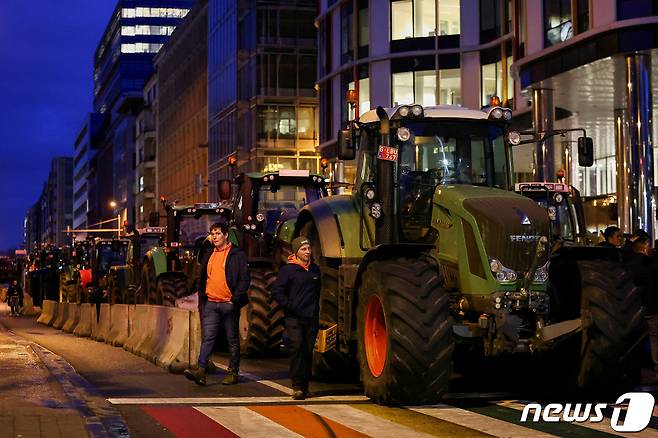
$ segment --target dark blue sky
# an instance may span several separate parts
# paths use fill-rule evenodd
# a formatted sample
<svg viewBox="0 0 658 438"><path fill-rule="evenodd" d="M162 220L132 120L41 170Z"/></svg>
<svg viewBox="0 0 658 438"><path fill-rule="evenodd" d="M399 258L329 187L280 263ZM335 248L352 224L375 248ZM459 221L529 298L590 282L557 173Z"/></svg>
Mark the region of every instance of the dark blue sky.
<svg viewBox="0 0 658 438"><path fill-rule="evenodd" d="M75 137L82 124L85 114L91 110L93 87L93 53L118 0L0 0L0 240L0 251L22 243L22 223L28 208L36 202L48 175L51 159L57 156L72 156Z"/></svg>

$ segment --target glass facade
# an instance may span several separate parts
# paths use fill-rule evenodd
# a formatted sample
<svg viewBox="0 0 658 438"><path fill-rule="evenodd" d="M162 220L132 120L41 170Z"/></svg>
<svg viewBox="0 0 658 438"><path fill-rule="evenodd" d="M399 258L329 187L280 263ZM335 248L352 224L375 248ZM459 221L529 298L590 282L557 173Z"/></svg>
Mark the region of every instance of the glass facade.
<svg viewBox="0 0 658 438"><path fill-rule="evenodd" d="M317 171L317 158L314 153L318 138L317 96L314 88L317 75L317 36L313 21L317 14L315 2L308 0L298 0L274 4L253 2L238 11L235 2L218 0L209 3L209 50L208 54L209 96L209 148L208 155L210 184L230 175L225 158L237 154L239 171L254 171L305 166L307 161L315 163L313 170Z"/></svg>

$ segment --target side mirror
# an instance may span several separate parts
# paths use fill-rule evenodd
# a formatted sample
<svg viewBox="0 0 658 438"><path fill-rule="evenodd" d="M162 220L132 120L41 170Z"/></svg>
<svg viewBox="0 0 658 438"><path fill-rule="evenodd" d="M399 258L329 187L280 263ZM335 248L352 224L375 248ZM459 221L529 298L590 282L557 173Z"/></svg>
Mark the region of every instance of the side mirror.
<svg viewBox="0 0 658 438"><path fill-rule="evenodd" d="M159 226L159 221L160 215L159 217L159 212L155 211L149 213L148 224L149 227L155 227Z"/></svg>
<svg viewBox="0 0 658 438"><path fill-rule="evenodd" d="M356 154L355 151L355 137L353 132L353 128L349 128L338 131L338 158L341 160L353 160Z"/></svg>
<svg viewBox="0 0 658 438"><path fill-rule="evenodd" d="M578 158L579 166L586 167L591 167L594 163L593 140L589 137L578 137Z"/></svg>
<svg viewBox="0 0 658 438"><path fill-rule="evenodd" d="M218 181L218 189L219 197L221 201L229 201L232 195L232 186L230 181L226 179L223 179Z"/></svg>

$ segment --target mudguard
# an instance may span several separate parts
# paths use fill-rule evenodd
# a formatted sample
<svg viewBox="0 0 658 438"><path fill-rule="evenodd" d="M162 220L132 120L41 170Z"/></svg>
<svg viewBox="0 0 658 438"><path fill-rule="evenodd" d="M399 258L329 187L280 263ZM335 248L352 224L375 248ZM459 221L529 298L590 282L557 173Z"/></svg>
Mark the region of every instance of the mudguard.
<svg viewBox="0 0 658 438"><path fill-rule="evenodd" d="M315 201L305 206L301 211L296 224L294 235L299 235L303 226L310 221L314 221L318 234L322 251L322 256L330 258L362 258L365 252L360 249L359 240L359 227L360 215L350 195L336 195Z"/></svg>
<svg viewBox="0 0 658 438"><path fill-rule="evenodd" d="M159 248L154 248L148 251L145 257L146 257L145 264L149 264L153 266L156 279L162 273L167 271L167 262L166 255L161 247L157 247Z"/></svg>

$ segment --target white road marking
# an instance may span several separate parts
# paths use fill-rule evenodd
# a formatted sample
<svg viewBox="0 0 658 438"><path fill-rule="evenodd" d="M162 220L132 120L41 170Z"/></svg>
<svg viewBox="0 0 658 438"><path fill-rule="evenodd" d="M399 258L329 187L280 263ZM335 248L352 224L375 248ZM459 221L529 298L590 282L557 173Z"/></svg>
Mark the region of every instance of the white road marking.
<svg viewBox="0 0 658 438"><path fill-rule="evenodd" d="M265 404L283 404L287 405L308 404L316 404L326 402L340 402L344 403L365 402L369 401L368 397L355 395L356 396L328 396L314 397L301 401L292 400L290 397L278 396L248 397L209 397L205 398L201 397L177 398L110 398L106 400L114 405L176 405L174 404L185 405L191 404L198 405L251 405L264 403Z"/></svg>
<svg viewBox="0 0 658 438"><path fill-rule="evenodd" d="M540 431L520 426L501 420L496 419L459 408L446 405L437 405L430 407L423 407L419 408L409 407L407 409L436 418L499 437L554 437L555 435L540 432Z"/></svg>
<svg viewBox="0 0 658 438"><path fill-rule="evenodd" d="M430 437L431 435L425 434L394 422L388 420L345 405L313 405L311 406L304 406L305 409L363 433L369 435L379 438L397 438L413 436L416 437Z"/></svg>
<svg viewBox="0 0 658 438"><path fill-rule="evenodd" d="M240 377L244 378L248 380L254 381L282 392L285 394L292 395L293 391L292 389L288 387L269 380L264 379L254 374L248 373L240 373ZM227 371L228 369L227 365L219 364L213 361L213 362L218 369L222 369L223 371Z"/></svg>
<svg viewBox="0 0 658 438"><path fill-rule="evenodd" d="M274 437L289 438L298 438L302 435L295 433L275 422L245 407L199 407L194 408L239 436L259 438L270 438Z"/></svg>

